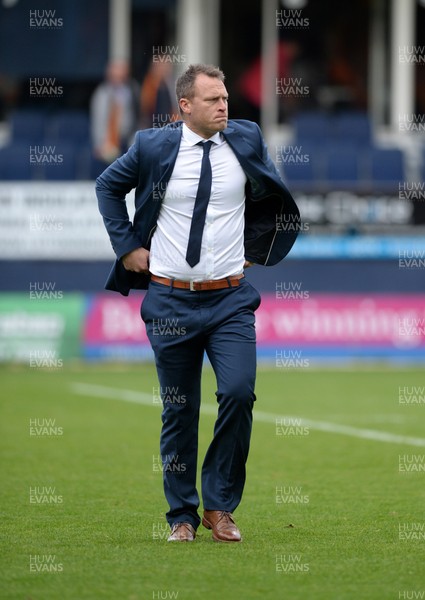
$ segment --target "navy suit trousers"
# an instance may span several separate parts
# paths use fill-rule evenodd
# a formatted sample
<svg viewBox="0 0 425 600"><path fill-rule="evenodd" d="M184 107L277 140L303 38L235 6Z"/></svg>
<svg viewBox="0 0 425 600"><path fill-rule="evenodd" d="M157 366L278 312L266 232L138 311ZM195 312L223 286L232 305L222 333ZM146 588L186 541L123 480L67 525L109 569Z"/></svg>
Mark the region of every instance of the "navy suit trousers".
<svg viewBox="0 0 425 600"><path fill-rule="evenodd" d="M216 375L218 411L213 438L202 465L202 497L204 510L234 511L241 501L245 480L245 469L250 443L256 369L255 311L261 303L260 295L244 278L237 287L197 292L173 288L152 281L142 304L141 313L154 352L163 405L160 447L163 470L164 490L169 506L167 521L171 525L177 522L190 522L196 530L200 523L198 509L200 502L196 484L198 448L198 429L201 394L201 373L205 351Z"/></svg>

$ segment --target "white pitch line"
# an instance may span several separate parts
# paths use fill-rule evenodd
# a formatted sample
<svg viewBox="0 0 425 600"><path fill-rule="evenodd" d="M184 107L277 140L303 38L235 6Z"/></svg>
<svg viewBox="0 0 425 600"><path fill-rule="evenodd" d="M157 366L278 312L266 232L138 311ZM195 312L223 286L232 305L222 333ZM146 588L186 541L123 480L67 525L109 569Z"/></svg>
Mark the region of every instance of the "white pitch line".
<svg viewBox="0 0 425 600"><path fill-rule="evenodd" d="M311 420L300 417L267 413L254 409L254 421L276 424L277 420L281 421L282 425L295 427L307 427L313 430L382 442L406 445L425 447L425 439L394 434L387 432L368 429L362 429L330 422ZM130 390L113 388L92 384L75 382L71 384L72 389L76 394L94 397L107 398L148 406L158 407L158 404L153 404L153 395ZM200 408L202 414L217 416L217 406L203 403Z"/></svg>
<svg viewBox="0 0 425 600"><path fill-rule="evenodd" d="M71 384L73 391L80 395L84 395L105 398L109 398L139 404L150 406L155 406L153 402L153 396L150 394L142 393L131 390L119 389L93 384L75 382Z"/></svg>

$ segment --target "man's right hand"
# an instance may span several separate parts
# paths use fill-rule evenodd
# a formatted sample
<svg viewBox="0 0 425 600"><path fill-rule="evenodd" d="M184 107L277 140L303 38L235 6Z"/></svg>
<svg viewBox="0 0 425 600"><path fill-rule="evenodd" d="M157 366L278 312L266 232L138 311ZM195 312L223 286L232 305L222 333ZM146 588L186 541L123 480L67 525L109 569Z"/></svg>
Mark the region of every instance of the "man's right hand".
<svg viewBox="0 0 425 600"><path fill-rule="evenodd" d="M141 247L126 254L122 257L122 261L123 265L126 270L135 272L149 274L149 251Z"/></svg>

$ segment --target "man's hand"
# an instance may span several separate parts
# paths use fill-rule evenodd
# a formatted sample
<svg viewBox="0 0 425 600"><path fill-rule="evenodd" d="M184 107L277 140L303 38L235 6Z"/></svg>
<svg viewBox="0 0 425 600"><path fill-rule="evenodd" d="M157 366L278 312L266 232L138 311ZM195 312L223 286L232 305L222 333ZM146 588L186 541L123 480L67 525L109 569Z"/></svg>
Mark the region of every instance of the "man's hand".
<svg viewBox="0 0 425 600"><path fill-rule="evenodd" d="M135 272L149 274L149 251L141 247L126 254L122 257L122 261L123 265L126 270Z"/></svg>
<svg viewBox="0 0 425 600"><path fill-rule="evenodd" d="M254 264L253 262L245 261L244 264L244 268L247 268L253 266Z"/></svg>

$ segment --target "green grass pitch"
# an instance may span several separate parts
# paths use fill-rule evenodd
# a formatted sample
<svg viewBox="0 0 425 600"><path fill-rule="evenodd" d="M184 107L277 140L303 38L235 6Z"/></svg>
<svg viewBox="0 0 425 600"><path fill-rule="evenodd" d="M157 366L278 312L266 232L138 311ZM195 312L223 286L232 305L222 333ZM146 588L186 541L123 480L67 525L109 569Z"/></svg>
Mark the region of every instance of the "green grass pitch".
<svg viewBox="0 0 425 600"><path fill-rule="evenodd" d="M425 414L423 370L379 367L364 370L259 368L257 382L257 401L245 494L235 517L244 537L242 544L216 544L202 525L193 544L168 544L161 474L154 465L159 454L160 406L155 402L153 388L158 385L153 365L68 365L52 370L7 366L0 368L1 386L2 506L1 598L27 600L137 600L157 598L200 599L307 599L340 600L418 598L425 596L425 462ZM203 406L200 428L200 465L210 440L214 422L215 390L213 373L206 366L203 381ZM406 403L404 387L411 401L418 391L419 401ZM288 420L288 416L308 419L300 422ZM276 425L276 416L287 417Z"/></svg>

